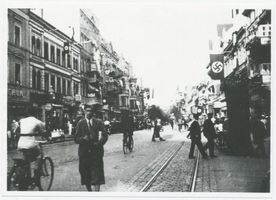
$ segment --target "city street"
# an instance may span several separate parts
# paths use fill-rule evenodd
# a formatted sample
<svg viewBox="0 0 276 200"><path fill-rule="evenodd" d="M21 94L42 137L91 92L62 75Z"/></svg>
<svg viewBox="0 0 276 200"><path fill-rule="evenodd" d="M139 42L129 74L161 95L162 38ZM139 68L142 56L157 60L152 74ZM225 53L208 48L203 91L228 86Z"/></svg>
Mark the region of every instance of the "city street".
<svg viewBox="0 0 276 200"><path fill-rule="evenodd" d="M161 142L162 141L151 142L152 130L143 130L134 132L134 151L124 155L122 149L122 134L114 134L110 136L108 141L105 146L104 166L105 172L106 184L102 186L101 191L106 192L139 192L173 152L177 152L176 155L165 169L157 178L148 191L149 192L188 192L192 177L195 161L194 159L188 159L188 154L190 145L190 141L186 138L188 131L177 132L176 126L173 131L170 126L166 126L161 134L167 141ZM230 192L234 191L247 192L259 191L266 172L269 168L269 158L264 159L248 157L240 157L226 156L222 153L216 150L217 158L205 160L200 159L198 174L196 182L196 192ZM45 154L53 159L55 168L54 182L51 191L86 191L85 187L80 185L80 176L78 170L77 144L72 141L61 143L49 144L44 146ZM9 160L8 164L10 169L12 163L12 159L18 155L15 150L9 153ZM269 151L269 141L266 141L266 150ZM206 140L203 136L202 140L204 144ZM180 147L179 152L175 150Z"/></svg>
<svg viewBox="0 0 276 200"><path fill-rule="evenodd" d="M106 178L106 184L102 186L102 191L118 192L128 190L132 191L131 186L133 187L133 183L130 184L131 181L135 181L134 177L138 172L159 162L160 165L162 159L164 159L163 154L174 147L174 145L180 144L186 137L187 132L179 133L176 129L172 131L170 127L166 126L161 134L166 141L162 142L158 140L155 142L151 142L152 130L146 130L136 131L134 134L134 151L125 155L124 154L122 148L122 134L114 134L110 136L105 146L104 166ZM67 142L50 144L44 146L45 155L49 156L54 160L55 171L54 182L51 191L86 191L85 187L80 185L80 176L78 170L78 160L77 151L78 145L71 141ZM10 169L12 161L11 158L16 156L16 151L9 152L8 168ZM184 154L181 157L188 158L188 151L186 147L185 150L180 152Z"/></svg>
<svg viewBox="0 0 276 200"><path fill-rule="evenodd" d="M7 165L0 166L7 179L8 191L38 190L43 191L97 191L106 192L240 192L271 193L271 187L272 129L271 83L272 75L271 66L272 54L272 11L270 3L267 7L262 3L254 8L241 8L236 4L226 6L218 5L189 5L183 2L173 3L140 3L116 5L112 3L100 4L91 2L81 9L79 4L70 5L61 12L61 6L37 7L7 8L5 37L7 44L3 80L7 80L7 90L2 91L6 104L3 108L3 141L7 143ZM29 170L29 162L35 160L35 156L39 155L36 142L38 136L43 136L45 142L41 144L43 151L37 170ZM123 139L125 133L133 133L134 146L131 150L131 140ZM131 152L125 153L128 145Z"/></svg>

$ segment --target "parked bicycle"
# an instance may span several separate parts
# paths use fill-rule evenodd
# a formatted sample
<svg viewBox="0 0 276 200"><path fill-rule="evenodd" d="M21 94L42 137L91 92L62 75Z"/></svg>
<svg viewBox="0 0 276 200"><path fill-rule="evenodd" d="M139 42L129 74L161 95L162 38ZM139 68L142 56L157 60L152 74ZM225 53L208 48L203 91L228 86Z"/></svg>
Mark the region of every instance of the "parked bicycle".
<svg viewBox="0 0 276 200"><path fill-rule="evenodd" d="M123 150L124 154L129 153L127 152L132 152L133 150L134 145L134 141L132 135L126 135L128 136L124 136L123 145Z"/></svg>
<svg viewBox="0 0 276 200"><path fill-rule="evenodd" d="M42 144L47 143L47 141L35 141L39 143L40 151L41 149L40 157L38 165L37 173L35 173L35 177L33 179L31 176L31 169L30 162L27 161L23 159L14 159L14 164L9 173L8 172L7 187L8 191L25 191L29 189L33 189L37 186L40 191L49 191L52 185L54 176L54 167L52 159L49 157L44 157L43 148L42 149Z"/></svg>

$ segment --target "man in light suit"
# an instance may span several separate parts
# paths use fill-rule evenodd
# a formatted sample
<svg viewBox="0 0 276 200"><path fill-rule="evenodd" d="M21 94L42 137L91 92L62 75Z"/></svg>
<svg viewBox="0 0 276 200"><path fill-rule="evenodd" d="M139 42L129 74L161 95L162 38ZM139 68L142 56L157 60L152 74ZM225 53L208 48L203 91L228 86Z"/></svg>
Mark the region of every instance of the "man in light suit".
<svg viewBox="0 0 276 200"><path fill-rule="evenodd" d="M103 160L104 150L103 146L106 142L108 138L108 135L105 129L102 121L93 117L93 110L89 107L85 107L85 118L81 119L78 123L76 129L75 142L79 144L78 155L79 153L79 170L81 177L81 184L86 186L88 191L100 191L100 185L105 183L104 169Z"/></svg>

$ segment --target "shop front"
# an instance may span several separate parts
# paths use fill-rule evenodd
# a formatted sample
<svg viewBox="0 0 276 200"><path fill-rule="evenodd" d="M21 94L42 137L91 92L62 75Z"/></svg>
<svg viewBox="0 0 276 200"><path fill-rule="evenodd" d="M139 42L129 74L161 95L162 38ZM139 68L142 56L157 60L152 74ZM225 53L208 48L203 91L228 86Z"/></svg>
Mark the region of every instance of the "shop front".
<svg viewBox="0 0 276 200"><path fill-rule="evenodd" d="M225 97L227 105L227 113L229 121L229 149L232 154L237 155L249 155L252 150L250 139L249 124L249 96L248 87L247 68L242 69L233 71L224 81L223 86L224 84Z"/></svg>

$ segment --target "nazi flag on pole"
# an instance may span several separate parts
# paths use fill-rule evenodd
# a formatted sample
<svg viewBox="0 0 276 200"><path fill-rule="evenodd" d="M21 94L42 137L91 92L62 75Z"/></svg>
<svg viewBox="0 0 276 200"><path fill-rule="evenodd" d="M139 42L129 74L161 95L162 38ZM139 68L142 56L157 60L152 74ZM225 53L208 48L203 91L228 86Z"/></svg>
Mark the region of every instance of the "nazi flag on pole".
<svg viewBox="0 0 276 200"><path fill-rule="evenodd" d="M216 80L220 80L224 78L224 67L223 58L223 54L210 54L210 59L209 70L208 74L212 79Z"/></svg>

